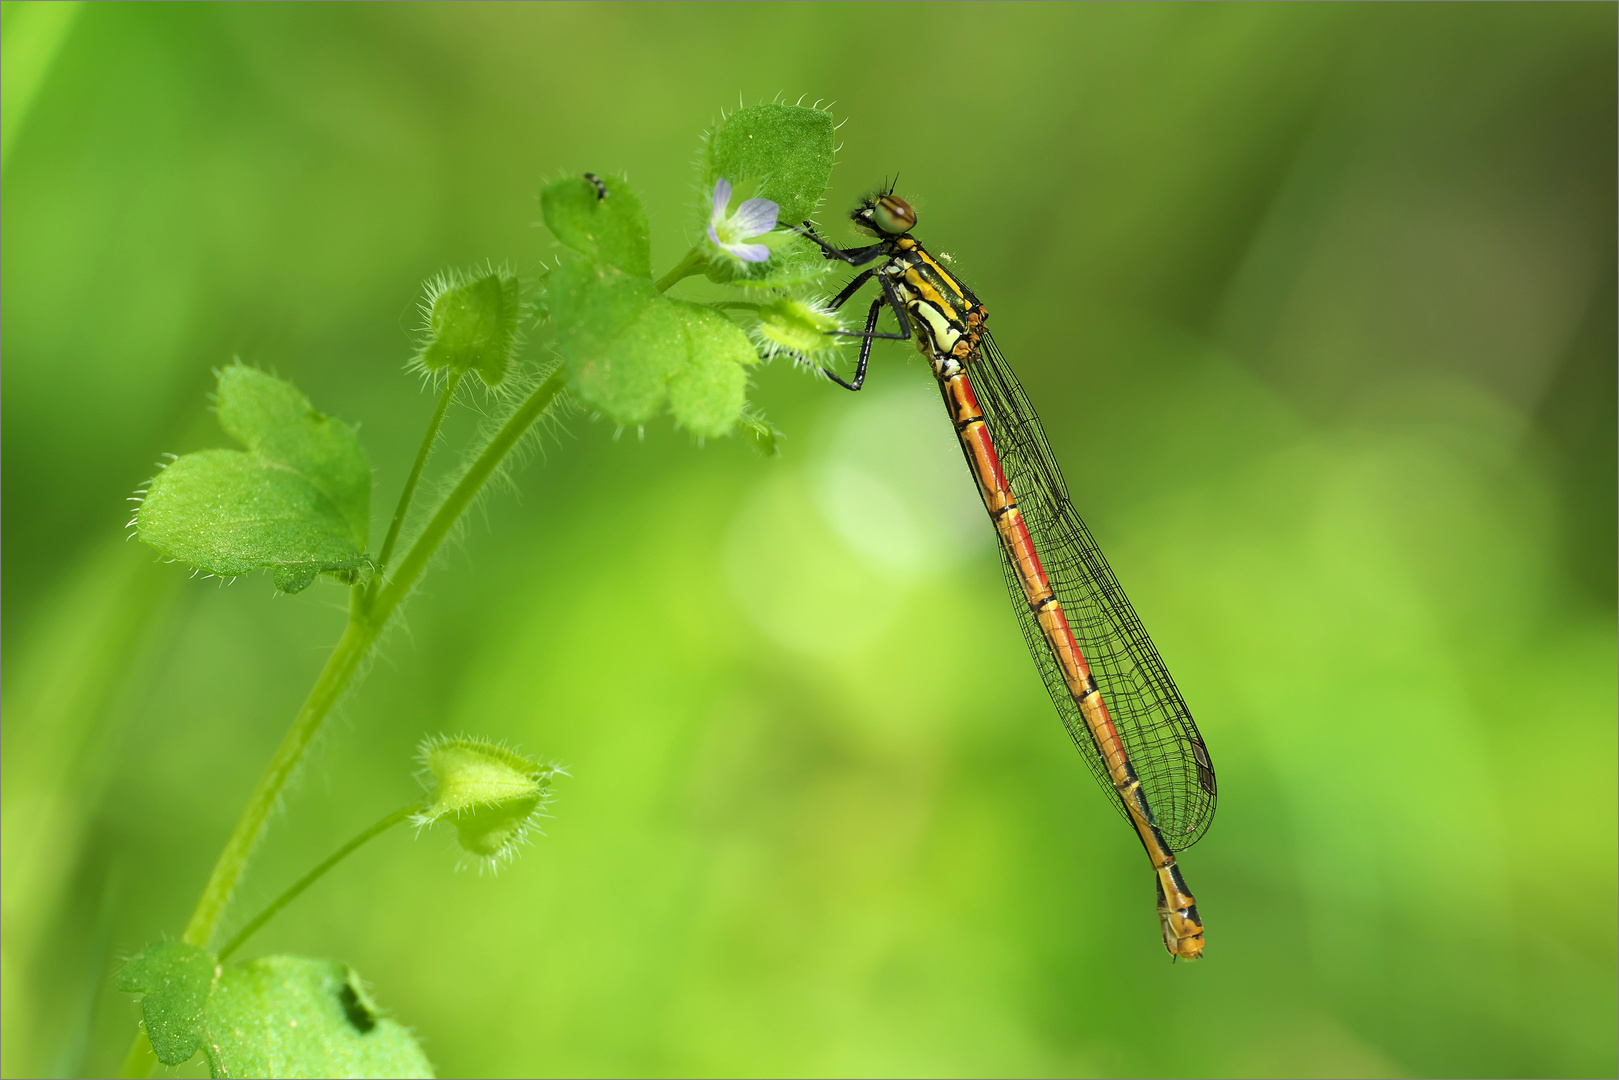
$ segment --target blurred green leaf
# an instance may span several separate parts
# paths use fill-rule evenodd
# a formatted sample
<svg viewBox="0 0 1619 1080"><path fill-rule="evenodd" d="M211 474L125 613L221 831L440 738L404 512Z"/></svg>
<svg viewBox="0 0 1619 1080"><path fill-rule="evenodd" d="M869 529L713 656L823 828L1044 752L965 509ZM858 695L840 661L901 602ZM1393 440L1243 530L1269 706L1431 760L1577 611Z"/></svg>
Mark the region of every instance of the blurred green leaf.
<svg viewBox="0 0 1619 1080"><path fill-rule="evenodd" d="M208 1003L208 1022L218 1060L210 1060L213 1076L397 1077L432 1077L432 1067L407 1028L381 1015L354 969L338 962L280 955L226 967Z"/></svg>
<svg viewBox="0 0 1619 1080"><path fill-rule="evenodd" d="M223 428L248 446L250 451L212 450L182 456L155 478L135 519L139 537L165 554L212 574L229 577L271 567L277 588L291 593L303 589L321 572L333 572L350 580L366 565L371 469L352 428L315 410L292 385L249 367L233 366L220 374L218 414Z"/></svg>
<svg viewBox="0 0 1619 1080"><path fill-rule="evenodd" d="M834 156L834 125L830 113L821 110L775 104L764 104L744 108L725 118L707 140L703 173L703 191L711 193L718 178L727 178L740 193L749 190L778 204L782 223L797 223L813 214L829 182ZM705 224L711 203L702 204Z"/></svg>
<svg viewBox="0 0 1619 1080"><path fill-rule="evenodd" d="M68 36L82 5L75 0L53 3L29 3L7 2L0 9L0 88L0 162L8 159L15 140L25 121L36 94Z"/></svg>
<svg viewBox="0 0 1619 1080"><path fill-rule="evenodd" d="M668 381L684 364L686 350L681 326L669 303L646 277L632 276L606 265L578 259L554 272L548 298L558 330L557 346L568 367L571 386L581 399L622 425L641 424L653 418L667 401Z"/></svg>
<svg viewBox="0 0 1619 1080"><path fill-rule="evenodd" d="M651 276L649 226L642 205L625 180L618 176L598 180L603 186L601 190L587 178L573 178L556 181L543 189L540 199L545 223L559 241L576 252L636 276Z"/></svg>
<svg viewBox="0 0 1619 1080"><path fill-rule="evenodd" d="M207 1036L206 1008L217 970L215 955L200 948L178 942L165 942L144 948L126 963L117 980L118 990L143 994L141 1005L145 1030L154 1052L165 1065L177 1065L189 1060Z"/></svg>
<svg viewBox="0 0 1619 1080"><path fill-rule="evenodd" d="M686 362L669 382L671 411L680 424L697 435L719 438L733 430L745 403L747 383L746 368L757 362L758 356L747 336L729 319L709 306L669 300L684 325L687 348Z"/></svg>
<svg viewBox="0 0 1619 1080"><path fill-rule="evenodd" d="M370 465L352 427L316 411L307 398L290 383L249 366L238 364L222 369L218 381L217 412L222 429L265 458L299 472L335 504L350 524L358 545L363 548L368 537L371 481Z"/></svg>
<svg viewBox="0 0 1619 1080"><path fill-rule="evenodd" d="M758 360L750 341L734 323L710 307L671 300L659 294L649 281L582 259L562 266L552 277L548 300L558 327L558 347L568 365L571 385L584 401L621 425L645 424L669 402L677 422L699 435L716 438L732 430L745 402L746 366Z"/></svg>
<svg viewBox="0 0 1619 1080"><path fill-rule="evenodd" d="M430 323L431 340L421 353L421 362L429 371L447 367L458 373L476 369L486 385L495 386L504 379L516 348L518 322L522 313L519 298L519 282L514 275L492 273L470 281L449 280L442 282L432 299Z"/></svg>

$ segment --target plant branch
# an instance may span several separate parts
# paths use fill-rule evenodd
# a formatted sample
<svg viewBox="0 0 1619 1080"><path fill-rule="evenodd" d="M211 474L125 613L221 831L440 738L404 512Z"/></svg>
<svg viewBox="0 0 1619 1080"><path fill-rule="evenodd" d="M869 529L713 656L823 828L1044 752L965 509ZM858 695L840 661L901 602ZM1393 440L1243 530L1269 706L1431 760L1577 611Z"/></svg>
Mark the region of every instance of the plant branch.
<svg viewBox="0 0 1619 1080"><path fill-rule="evenodd" d="M694 247L687 254L681 262L665 276L655 284L659 292L665 292L680 280L695 273L707 262L707 258L698 247Z"/></svg>
<svg viewBox="0 0 1619 1080"><path fill-rule="evenodd" d="M217 954L220 961L224 961L241 947L251 936L311 885L345 858L370 840L404 821L422 808L422 803L412 803L386 816L353 838L281 894L262 912L239 931Z"/></svg>
<svg viewBox="0 0 1619 1080"><path fill-rule="evenodd" d="M380 551L370 590L374 594L381 576L385 571L412 501L420 476L433 449L444 417L464 372L457 371L451 373L441 394L415 461L402 492L387 534Z"/></svg>
<svg viewBox="0 0 1619 1080"><path fill-rule="evenodd" d="M260 778L217 861L182 938L186 944L207 948L251 854L283 789L327 715L348 686L366 653L375 641L376 630L370 622L351 620L266 770Z"/></svg>
<svg viewBox="0 0 1619 1080"><path fill-rule="evenodd" d="M514 412L430 520L400 564L398 573L369 606L357 601L343 635L249 799L217 861L183 936L185 942L205 949L215 933L248 860L284 788L325 719L345 691L388 620L425 570L429 559L501 461L565 387L565 373L560 368L547 377Z"/></svg>
<svg viewBox="0 0 1619 1080"><path fill-rule="evenodd" d="M566 386L566 373L560 366L548 376L513 413L440 506L399 564L398 571L378 595L367 613L368 621L379 630L411 590L441 543L504 458Z"/></svg>

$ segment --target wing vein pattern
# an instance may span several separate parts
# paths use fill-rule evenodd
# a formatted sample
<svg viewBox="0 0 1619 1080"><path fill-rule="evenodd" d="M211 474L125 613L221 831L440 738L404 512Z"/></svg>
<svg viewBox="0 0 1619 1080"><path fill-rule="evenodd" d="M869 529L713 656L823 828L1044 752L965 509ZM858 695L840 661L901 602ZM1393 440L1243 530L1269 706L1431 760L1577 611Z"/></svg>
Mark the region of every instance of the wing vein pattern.
<svg viewBox="0 0 1619 1080"><path fill-rule="evenodd" d="M1088 529L1076 512L1037 415L992 339L986 333L979 358L968 365L968 373L1013 495L1075 638L1089 664L1166 844L1176 853L1196 844L1211 824L1217 800L1217 784L1208 751L1176 685ZM1002 565L1024 635L1049 694L1073 742L1119 812L1129 820L1104 763L1003 549Z"/></svg>

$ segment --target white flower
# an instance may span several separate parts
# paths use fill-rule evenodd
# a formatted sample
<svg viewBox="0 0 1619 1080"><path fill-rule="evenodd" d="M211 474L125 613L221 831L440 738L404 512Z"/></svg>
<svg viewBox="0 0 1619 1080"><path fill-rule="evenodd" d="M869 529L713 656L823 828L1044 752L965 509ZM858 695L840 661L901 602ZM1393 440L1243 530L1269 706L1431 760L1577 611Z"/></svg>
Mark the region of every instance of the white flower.
<svg viewBox="0 0 1619 1080"><path fill-rule="evenodd" d="M749 244L742 242L770 232L776 227L780 209L778 204L768 199L752 198L743 202L729 217L726 212L732 195L732 185L723 177L716 181L713 196L713 211L707 235L715 245L737 258L747 262L765 262L770 256L770 250L765 244Z"/></svg>

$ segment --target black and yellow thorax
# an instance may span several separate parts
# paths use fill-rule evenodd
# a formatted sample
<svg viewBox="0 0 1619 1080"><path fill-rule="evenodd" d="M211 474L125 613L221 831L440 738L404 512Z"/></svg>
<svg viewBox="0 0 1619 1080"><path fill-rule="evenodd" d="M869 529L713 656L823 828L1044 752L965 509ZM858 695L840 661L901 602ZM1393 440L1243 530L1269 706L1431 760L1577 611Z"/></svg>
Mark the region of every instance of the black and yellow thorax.
<svg viewBox="0 0 1619 1080"><path fill-rule="evenodd" d="M919 348L933 363L939 378L948 378L977 356L987 312L976 296L943 267L912 236L904 235L891 241L891 255L881 271L893 284L907 311Z"/></svg>

